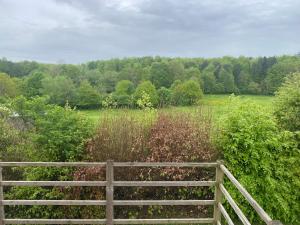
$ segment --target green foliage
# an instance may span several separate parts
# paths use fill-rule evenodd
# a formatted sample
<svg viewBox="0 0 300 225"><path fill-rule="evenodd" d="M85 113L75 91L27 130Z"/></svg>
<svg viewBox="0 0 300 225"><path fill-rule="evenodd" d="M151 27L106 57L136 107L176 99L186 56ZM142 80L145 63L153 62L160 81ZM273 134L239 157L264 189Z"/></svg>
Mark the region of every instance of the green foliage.
<svg viewBox="0 0 300 225"><path fill-rule="evenodd" d="M219 92L222 93L233 93L237 90L236 89L234 82L234 78L232 73L222 68L219 72L219 75L218 82L223 85L223 90L220 89Z"/></svg>
<svg viewBox="0 0 300 225"><path fill-rule="evenodd" d="M272 94L277 91L283 82L285 77L291 73L300 72L300 62L299 58L295 57L290 57L292 58L284 58L272 67L268 72L267 76L265 80L266 86L266 93L271 94Z"/></svg>
<svg viewBox="0 0 300 225"><path fill-rule="evenodd" d="M113 99L115 100L117 106L122 108L123 107L128 108L132 107L133 103L133 96L131 95L122 94L120 95L113 95Z"/></svg>
<svg viewBox="0 0 300 225"><path fill-rule="evenodd" d="M122 80L117 83L115 92L113 93L113 97L119 107L131 107L133 103L133 98L132 94L134 93L134 85L131 81L127 80Z"/></svg>
<svg viewBox="0 0 300 225"><path fill-rule="evenodd" d="M100 97L99 93L95 90L95 88L91 86L91 84L86 80L81 81L81 82L76 94L77 95L76 102L75 104L80 108L86 108L84 109L91 108L95 108L99 106L100 104Z"/></svg>
<svg viewBox="0 0 300 225"><path fill-rule="evenodd" d="M201 78L204 89L204 92L210 94L215 92L216 86L216 80L214 74L211 72L206 72L202 74Z"/></svg>
<svg viewBox="0 0 300 225"><path fill-rule="evenodd" d="M3 161L21 161L27 158L28 154L28 151L32 148L30 140L28 140L28 136L27 133L17 129L17 124L14 124L12 120L9 120L4 117L0 110L0 160ZM0 106L0 108L2 108L3 109L4 108ZM7 112L10 114L10 111Z"/></svg>
<svg viewBox="0 0 300 225"><path fill-rule="evenodd" d="M6 74L0 72L0 96L9 97L15 97L18 93L17 85L16 81Z"/></svg>
<svg viewBox="0 0 300 225"><path fill-rule="evenodd" d="M43 87L42 92L44 95L48 95L50 99L50 103L57 104L61 106L65 105L68 102L72 104L74 103L75 99L75 86L73 82L70 78L62 76L59 76L55 77L46 77L46 78L42 80L42 85Z"/></svg>
<svg viewBox="0 0 300 225"><path fill-rule="evenodd" d="M58 71L59 75L69 78L75 83L78 84L80 82L81 78L81 74L80 67L76 65L66 64L61 64L63 65L58 65Z"/></svg>
<svg viewBox="0 0 300 225"><path fill-rule="evenodd" d="M199 69L197 68L192 68L194 67L190 68L189 68L185 70L185 77L184 75L185 80L189 80L192 79L199 82L201 81L200 78L201 75Z"/></svg>
<svg viewBox="0 0 300 225"><path fill-rule="evenodd" d="M261 88L260 88L258 83L254 82L250 82L248 86L247 91L249 94L254 94L261 93Z"/></svg>
<svg viewBox="0 0 300 225"><path fill-rule="evenodd" d="M77 112L71 109L67 105L65 108L58 106L46 104L46 99L42 98L35 98L31 100L27 100L21 97L14 100L11 104L14 111L27 121L31 123L34 128L32 132L32 139L36 147L37 151L31 160L52 161L69 161L80 160L82 156L82 152L85 139L90 135L92 131L90 122L88 121Z"/></svg>
<svg viewBox="0 0 300 225"><path fill-rule="evenodd" d="M172 87L173 90L172 95L172 103L176 105L182 105L184 106L189 105L193 105L197 103L201 98L203 95L202 91L200 87L199 83L193 80L188 80L190 81L185 81L184 83L178 84L174 84Z"/></svg>
<svg viewBox="0 0 300 225"><path fill-rule="evenodd" d="M276 94L275 107L275 114L281 126L291 131L300 131L300 72L291 75L287 77L283 85L279 89Z"/></svg>
<svg viewBox="0 0 300 225"><path fill-rule="evenodd" d="M177 58L155 57L147 57L116 59L89 62L85 64L78 65L56 64L44 64L33 62L21 62L17 63L11 62L5 59L0 60L0 71L16 77L25 76L25 83L22 94L28 97L43 94L43 92L39 93L40 77L33 74L46 74L53 78L62 76L71 80L77 89L81 81L87 79L99 94L109 94L115 91L117 83L123 80L127 80L132 82L136 86L142 81L148 80L152 82L158 90L161 87L169 88L175 79L183 82L190 79L198 81L204 93L219 94L225 93L254 94L273 94L278 88L284 80L284 77L291 73L300 71L300 58L296 56L266 57L250 58L241 56L237 58L231 57L213 58L209 59L197 58ZM30 76L27 83L26 76ZM56 91L60 91L59 87ZM61 96L65 96L62 92Z"/></svg>
<svg viewBox="0 0 300 225"><path fill-rule="evenodd" d="M102 105L102 107L107 108L116 108L118 104L116 101L116 100L113 95L114 94L111 94L107 95L101 103Z"/></svg>
<svg viewBox="0 0 300 225"><path fill-rule="evenodd" d="M159 106L162 107L166 106L171 104L171 94L172 94L171 90L164 87L162 87L157 91L159 98Z"/></svg>
<svg viewBox="0 0 300 225"><path fill-rule="evenodd" d="M233 99L230 107L230 111L223 120L222 133L218 140L218 144L223 153L226 164L239 181L268 213L273 218L279 219L286 223L294 224L299 222L300 206L298 203L300 186L298 179L300 166L299 163L300 152L294 135L287 131L280 130L271 114L257 105L251 102L240 102L239 99ZM257 216L240 195L236 189L228 187L234 199L241 203L246 214L251 216L252 220L257 222Z"/></svg>
<svg viewBox="0 0 300 225"><path fill-rule="evenodd" d="M23 94L27 97L31 97L41 95L42 87L42 81L45 77L45 75L43 73L39 72L35 72L26 77L23 83Z"/></svg>
<svg viewBox="0 0 300 225"><path fill-rule="evenodd" d="M11 104L11 110L20 116L16 118L23 121L26 126L27 132L27 136L26 141L31 143L32 148L26 144L27 156L32 161L78 161L82 160L83 156L85 141L89 138L93 131L91 123L87 120L79 113L71 109L67 105L65 108L58 106L46 104L47 99L39 97L34 98L31 100L27 100L23 97L18 97ZM19 199L35 199L39 198L50 199L60 199L65 197L64 193L55 188L49 188L15 187L7 193L6 198ZM39 216L42 218L60 218L69 216L57 206L49 207L36 206L34 207L28 207L18 206L7 210L8 215L14 215L14 217L20 217L35 218ZM72 168L31 168L25 168L22 179L25 180L69 180L72 174ZM15 140L11 138L13 134L2 136L9 141L3 142L13 146L15 151ZM12 130L6 130L6 132L12 132ZM18 160L18 157L11 160ZM16 134L21 133L18 130Z"/></svg>
<svg viewBox="0 0 300 225"><path fill-rule="evenodd" d="M149 101L148 101L151 105L152 106L156 107L158 104L159 98L156 90L154 85L149 81L145 81L143 82L137 86L136 90L134 94L134 99L136 103L141 100L147 95L147 98L149 98Z"/></svg>
<svg viewBox="0 0 300 225"><path fill-rule="evenodd" d="M155 85L156 88L165 87L169 88L172 83L174 78L174 74L170 73L168 66L168 64L164 62L156 62L151 65L150 74L150 78L151 82Z"/></svg>
<svg viewBox="0 0 300 225"><path fill-rule="evenodd" d="M41 64L40 64L36 62L23 61L21 62L13 62L9 61L5 58L1 58L3 59L0 59L0 71L8 74L11 76L20 77L28 75L33 71L37 69Z"/></svg>
<svg viewBox="0 0 300 225"><path fill-rule="evenodd" d="M143 92L141 97L136 101L138 102L136 102L138 107L141 109L145 110L149 110L153 109L153 105L151 101L150 95L148 93L144 92Z"/></svg>
<svg viewBox="0 0 300 225"><path fill-rule="evenodd" d="M115 91L116 95L130 95L134 93L134 85L131 81L127 80L122 80L117 83Z"/></svg>

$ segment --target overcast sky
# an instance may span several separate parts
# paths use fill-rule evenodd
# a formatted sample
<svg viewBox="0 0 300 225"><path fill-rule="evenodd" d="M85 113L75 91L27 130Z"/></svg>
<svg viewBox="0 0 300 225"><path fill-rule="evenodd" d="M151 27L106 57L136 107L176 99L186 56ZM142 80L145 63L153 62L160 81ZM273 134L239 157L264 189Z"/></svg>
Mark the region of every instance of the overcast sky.
<svg viewBox="0 0 300 225"><path fill-rule="evenodd" d="M0 0L0 57L5 57L11 60L34 60L46 62L54 62L77 63L106 58L154 55L178 57L217 57L226 55L237 56L241 55L252 56L294 54L300 51L300 0L142 0Z"/></svg>

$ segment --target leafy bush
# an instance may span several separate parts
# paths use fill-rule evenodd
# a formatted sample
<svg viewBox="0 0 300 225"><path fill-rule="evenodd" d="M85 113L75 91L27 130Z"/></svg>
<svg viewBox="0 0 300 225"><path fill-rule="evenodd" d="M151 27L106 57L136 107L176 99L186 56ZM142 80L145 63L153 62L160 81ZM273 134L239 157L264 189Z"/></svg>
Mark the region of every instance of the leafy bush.
<svg viewBox="0 0 300 225"><path fill-rule="evenodd" d="M134 92L134 85L131 81L127 80L122 80L118 82L115 89L116 89L114 93L113 94L113 98L114 98L116 102L118 107L132 107L133 103L133 99L132 95Z"/></svg>
<svg viewBox="0 0 300 225"><path fill-rule="evenodd" d="M276 93L275 110L275 115L279 123L282 127L291 131L300 131L300 72L291 75L286 78L283 84Z"/></svg>
<svg viewBox="0 0 300 225"><path fill-rule="evenodd" d="M124 94L116 95L114 92L113 98L115 101L117 106L121 108L128 108L132 107L133 103L133 99L131 95Z"/></svg>
<svg viewBox="0 0 300 225"><path fill-rule="evenodd" d="M299 201L300 197L300 184L298 179L300 166L299 161L300 154L295 137L291 132L280 130L271 113L263 109L251 102L241 102L237 99L233 99L228 115L223 119L222 133L219 140L219 146L222 150L226 164L233 174L258 202L269 214L272 218L281 220L286 223L290 223L294 224L299 223L300 207ZM229 189L234 199L238 199L246 213L252 220L257 222L257 216L235 189L231 187Z"/></svg>
<svg viewBox="0 0 300 225"><path fill-rule="evenodd" d="M201 98L203 95L202 91L200 87L199 83L193 80L189 80L179 84L174 84L172 93L172 103L175 105L183 105L181 106L193 105L197 103Z"/></svg>
<svg viewBox="0 0 300 225"><path fill-rule="evenodd" d="M27 134L19 130L15 129L15 127L6 120L2 118L0 118L0 157L1 161L21 161L25 159L27 155L27 149L30 149L31 145L31 144L30 140L27 140Z"/></svg>
<svg viewBox="0 0 300 225"><path fill-rule="evenodd" d="M149 95L149 100L152 106L156 107L158 103L159 99L155 86L149 81L145 81L143 82L137 86L136 90L134 94L134 99L137 104L137 102L138 100L143 98L144 95L145 97L145 93L148 97Z"/></svg>
<svg viewBox="0 0 300 225"><path fill-rule="evenodd" d="M25 124L30 124L27 129L28 137L32 144L32 148L28 155L31 161L80 161L83 157L83 151L86 141L90 136L93 131L91 123L80 114L68 107L63 108L58 106L46 104L47 99L38 97L31 100L26 100L23 96L14 100L11 104L11 109L18 115L18 119L23 119ZM72 178L73 169L69 168L59 169L61 168L50 168L33 167L25 169L23 180L67 180ZM21 199L32 199L41 197L47 199L59 199L65 196L56 188L33 188L29 187L23 188L19 187L15 187L7 194L6 198ZM63 213L59 207L43 207L37 206L35 207L21 207L11 208L7 211L8 215L20 216L35 217L39 215L44 218L57 218Z"/></svg>
<svg viewBox="0 0 300 225"><path fill-rule="evenodd" d="M88 80L85 80L81 81L80 85L77 90L76 97L76 103L75 103L77 107L86 109L89 108L95 108L99 107L100 103L100 96L99 94L94 87L92 87Z"/></svg>
<svg viewBox="0 0 300 225"><path fill-rule="evenodd" d="M153 109L153 104L151 100L151 98L149 94L145 92L143 92L141 96L137 101L136 103L139 108L145 110L149 110Z"/></svg>

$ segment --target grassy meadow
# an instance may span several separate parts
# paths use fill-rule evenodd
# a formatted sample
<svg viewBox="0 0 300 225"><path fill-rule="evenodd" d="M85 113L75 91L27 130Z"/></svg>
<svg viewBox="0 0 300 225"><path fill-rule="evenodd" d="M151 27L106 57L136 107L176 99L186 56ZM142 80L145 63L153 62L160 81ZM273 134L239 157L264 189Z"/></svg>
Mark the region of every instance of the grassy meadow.
<svg viewBox="0 0 300 225"><path fill-rule="evenodd" d="M226 111L230 110L228 106L230 102L230 95L205 95L199 104L203 110L210 111L214 121L217 121L219 117L223 115ZM142 115L146 112L141 110L135 109L100 109L98 110L81 110L81 112L87 116L96 123L103 117L113 116L117 116L122 114L127 111L137 117ZM241 95L240 98L242 101L246 101L250 100L266 108L272 108L273 96L251 95ZM164 112L197 112L200 106L187 106L185 107L170 107L159 109L159 111Z"/></svg>

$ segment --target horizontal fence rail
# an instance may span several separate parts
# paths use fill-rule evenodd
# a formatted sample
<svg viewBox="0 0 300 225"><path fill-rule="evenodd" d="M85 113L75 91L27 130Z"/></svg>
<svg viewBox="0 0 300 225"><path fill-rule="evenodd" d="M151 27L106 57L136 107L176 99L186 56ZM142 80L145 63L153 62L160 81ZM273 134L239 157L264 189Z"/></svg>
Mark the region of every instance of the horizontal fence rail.
<svg viewBox="0 0 300 225"><path fill-rule="evenodd" d="M281 225L280 221L272 220L269 216L252 197L242 185L238 182L221 161L215 162L203 163L185 162L181 163L173 162L159 162L155 163L145 162L114 162L110 160L106 162L0 162L0 225L7 224L105 224L109 225L116 224L207 224L222 225L222 218L230 225L234 224L232 220L222 204L223 197L227 201L239 218L243 225L252 225L226 189L223 184L223 179L224 175L228 178L241 193L262 219L268 225ZM14 181L2 180L2 167L106 167L106 181ZM114 167L159 167L216 168L216 179L207 181L114 181ZM82 187L106 187L106 200L8 200L4 200L3 189L5 186L29 186L52 187L67 187L71 186ZM38 206L36 205L51 206L55 205L62 206L105 206L106 210L106 219L5 219L4 206L16 206L20 205ZM114 187L215 187L215 196L213 200L116 200L114 198ZM114 218L114 206L155 206L184 206L191 205L196 206L200 205L205 206L214 206L214 214L212 218L190 218L146 219L120 219Z"/></svg>

